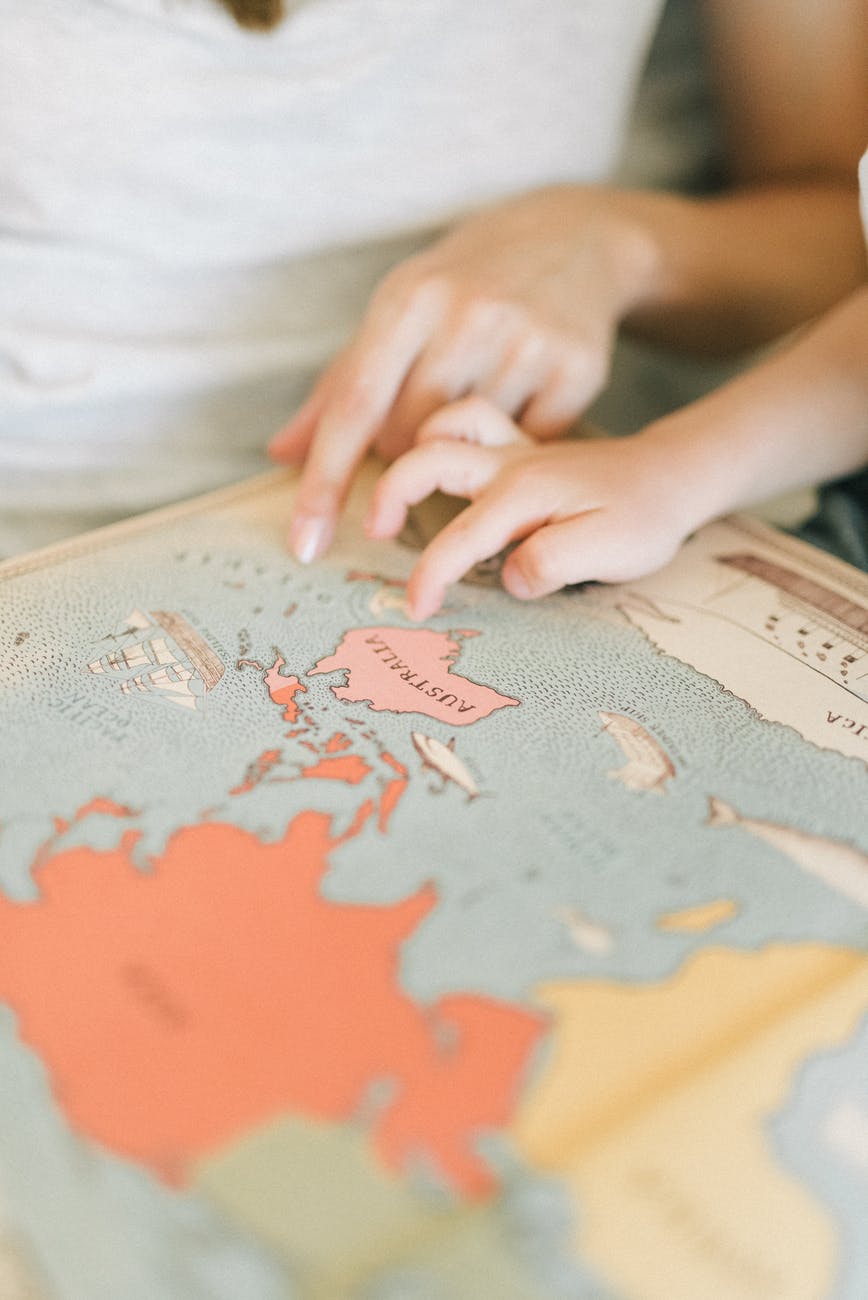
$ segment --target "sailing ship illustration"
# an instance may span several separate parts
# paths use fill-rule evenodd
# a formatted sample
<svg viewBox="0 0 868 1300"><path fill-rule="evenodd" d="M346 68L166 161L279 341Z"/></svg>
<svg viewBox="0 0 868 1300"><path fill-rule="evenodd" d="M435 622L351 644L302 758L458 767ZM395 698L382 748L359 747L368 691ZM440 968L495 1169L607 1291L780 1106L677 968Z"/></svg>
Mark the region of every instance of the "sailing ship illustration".
<svg viewBox="0 0 868 1300"><path fill-rule="evenodd" d="M86 664L87 671L95 675L115 675L120 692L129 696L140 694L165 700L189 711L203 711L206 697L224 675L224 665L186 619L174 612L162 610L147 612L135 608L119 627L104 638L115 642L114 649Z"/></svg>

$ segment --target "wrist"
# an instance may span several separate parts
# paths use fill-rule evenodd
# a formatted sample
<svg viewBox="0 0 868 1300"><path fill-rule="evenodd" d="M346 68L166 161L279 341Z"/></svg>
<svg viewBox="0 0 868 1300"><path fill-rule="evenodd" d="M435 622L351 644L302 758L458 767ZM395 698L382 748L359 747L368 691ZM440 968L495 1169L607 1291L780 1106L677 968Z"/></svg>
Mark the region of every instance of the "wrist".
<svg viewBox="0 0 868 1300"><path fill-rule="evenodd" d="M677 296L677 278L667 242L662 233L667 221L673 218L672 208L679 206L679 200L665 196L601 189L586 191L583 201L591 206L583 218L595 239L600 263L613 287L619 322L633 314L661 305Z"/></svg>
<svg viewBox="0 0 868 1300"><path fill-rule="evenodd" d="M618 318L622 322L633 313L663 302L673 289L663 241L659 238L654 222L641 210L644 205L627 202L615 203L612 211L600 217L600 244L617 298Z"/></svg>
<svg viewBox="0 0 868 1300"><path fill-rule="evenodd" d="M643 451L652 474L661 485L661 490L675 521L685 536L711 520L746 505L752 499L758 499L750 487L757 481L758 468L750 454L732 444L728 428L709 422L701 423L685 416L679 411L649 425L634 436Z"/></svg>

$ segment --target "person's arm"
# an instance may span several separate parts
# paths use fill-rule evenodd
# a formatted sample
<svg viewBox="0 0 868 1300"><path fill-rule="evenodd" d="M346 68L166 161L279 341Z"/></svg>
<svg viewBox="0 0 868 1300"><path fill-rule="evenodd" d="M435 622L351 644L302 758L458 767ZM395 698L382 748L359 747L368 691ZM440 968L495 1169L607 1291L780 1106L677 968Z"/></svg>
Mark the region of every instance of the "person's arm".
<svg viewBox="0 0 868 1300"><path fill-rule="evenodd" d="M683 471L691 483L697 523L731 510L755 504L784 492L840 477L868 466L868 286L862 287L763 361L709 395L648 427L644 434L671 442L679 476Z"/></svg>
<svg viewBox="0 0 868 1300"><path fill-rule="evenodd" d="M783 0L760 6L753 0L705 0L720 92L725 108L733 188L723 196L704 200L583 186L561 186L525 197L469 219L428 250L398 267L381 285L349 349L327 370L304 407L271 445L276 458L306 461L297 499L290 543L300 559L310 560L328 548L335 520L357 464L372 443L389 459L410 444L420 423L438 407L468 392L484 395L539 439L560 435L605 385L615 334L620 325L655 341L701 350L745 348L775 336L824 309L857 283L865 269L855 196L856 159L868 135L867 17L863 0Z"/></svg>
<svg viewBox="0 0 868 1300"><path fill-rule="evenodd" d="M647 205L646 222L653 230L661 274L656 295L627 317L626 328L653 341L695 352L727 352L764 343L826 310L861 283L865 268L865 250L856 199L856 167L868 140L868 9L863 0L832 0L818 5L810 0L759 3L755 0L703 0L707 45L726 146L727 189L718 196L692 201L661 195L635 196Z"/></svg>
<svg viewBox="0 0 868 1300"><path fill-rule="evenodd" d="M518 540L502 569L503 586L519 599L535 598L577 581L630 581L662 566L694 528L723 513L820 480L840 476L868 464L868 288L863 288L780 352L709 396L627 438L535 444L495 407L475 397L442 409L423 425L418 445L396 460L378 482L366 527L371 537L394 537L403 525L407 508L437 488L472 502L433 539L421 557L408 586L409 609L419 619L437 611L449 586L477 563Z"/></svg>

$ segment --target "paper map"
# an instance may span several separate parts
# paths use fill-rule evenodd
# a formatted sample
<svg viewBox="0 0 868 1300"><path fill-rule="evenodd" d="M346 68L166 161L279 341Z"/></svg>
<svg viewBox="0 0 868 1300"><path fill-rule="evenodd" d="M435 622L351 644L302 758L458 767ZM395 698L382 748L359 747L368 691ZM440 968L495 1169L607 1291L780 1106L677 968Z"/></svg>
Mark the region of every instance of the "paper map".
<svg viewBox="0 0 868 1300"><path fill-rule="evenodd" d="M415 559L407 545L365 542L359 530L371 476L363 477L331 554L302 569L284 548L293 479L282 472L4 565L0 577L0 1300L791 1300L865 1300L868 1288L868 580L848 567L745 518L706 527L663 573L621 588L588 587L524 605L490 581L460 584L424 627L404 616L403 585Z"/></svg>

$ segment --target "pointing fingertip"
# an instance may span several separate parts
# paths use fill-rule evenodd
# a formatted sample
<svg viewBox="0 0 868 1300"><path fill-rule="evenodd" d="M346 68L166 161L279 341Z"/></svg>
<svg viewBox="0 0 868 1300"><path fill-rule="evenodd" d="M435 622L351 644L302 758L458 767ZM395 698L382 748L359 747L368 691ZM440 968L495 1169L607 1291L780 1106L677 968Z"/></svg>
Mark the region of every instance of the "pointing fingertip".
<svg viewBox="0 0 868 1300"><path fill-rule="evenodd" d="M422 622L433 615L440 609L442 602L442 593L416 592L412 580L407 587L406 604L408 614L416 622Z"/></svg>
<svg viewBox="0 0 868 1300"><path fill-rule="evenodd" d="M419 623L424 622L432 611L427 610L426 607L417 601L407 600L406 605L406 610L409 617L413 622Z"/></svg>
<svg viewBox="0 0 868 1300"><path fill-rule="evenodd" d="M516 563L504 567L501 574L502 585L515 598L521 600L530 600L535 596L527 580Z"/></svg>
<svg viewBox="0 0 868 1300"><path fill-rule="evenodd" d="M513 578L510 583L507 589L513 597L522 600L532 600L533 594L522 578Z"/></svg>
<svg viewBox="0 0 868 1300"><path fill-rule="evenodd" d="M295 520L290 530L289 539L290 548L300 563L307 564L320 557L327 550L330 539L330 528L325 518L301 517Z"/></svg>

